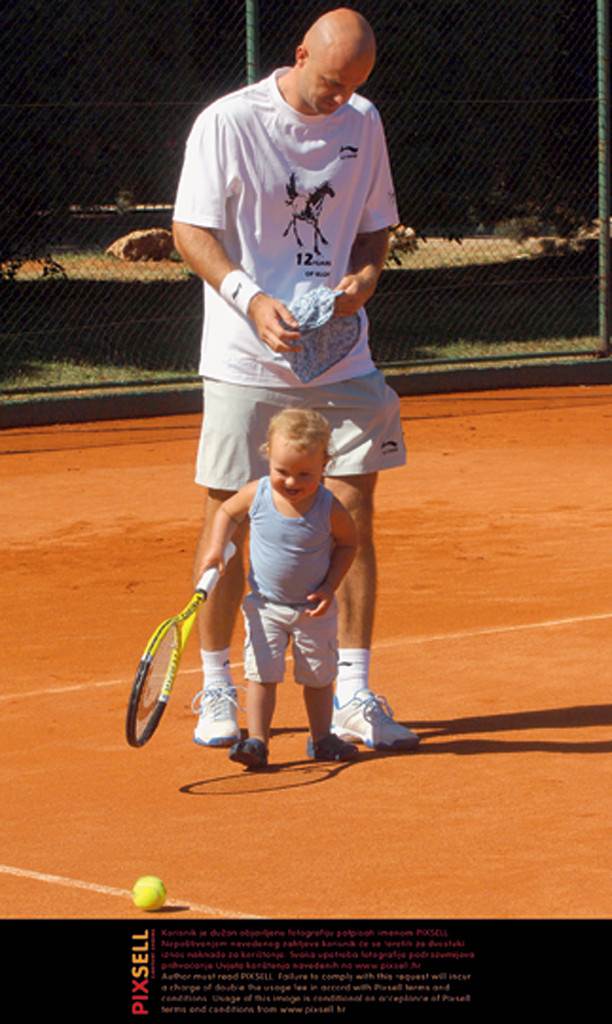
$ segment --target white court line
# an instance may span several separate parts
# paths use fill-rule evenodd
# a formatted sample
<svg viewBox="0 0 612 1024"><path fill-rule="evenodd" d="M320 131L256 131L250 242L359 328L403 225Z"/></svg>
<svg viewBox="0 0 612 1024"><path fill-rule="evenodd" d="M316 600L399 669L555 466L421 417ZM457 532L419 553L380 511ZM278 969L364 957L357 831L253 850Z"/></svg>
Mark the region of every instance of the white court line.
<svg viewBox="0 0 612 1024"><path fill-rule="evenodd" d="M539 622L496 627L490 627L440 634L436 634L417 637L407 637L391 638L373 645L374 649L405 645L416 645L434 642L518 632L522 631L543 629L612 619L612 612L583 616L546 620Z"/></svg>
<svg viewBox="0 0 612 1024"><path fill-rule="evenodd" d="M92 892L132 900L132 894L130 890L121 889L61 876L23 869L7 865L0 865L0 873L34 880ZM179 908L221 918L250 919L264 919L258 915L246 914L208 906L196 904L186 900L173 900L166 900L165 906Z"/></svg>
<svg viewBox="0 0 612 1024"><path fill-rule="evenodd" d="M0 701L39 696L46 696L71 692L122 685L127 687L132 681L124 677L110 680L89 683L75 684L62 687L41 689L10 694L0 694ZM180 675L201 673L201 667L185 669L180 669ZM229 668L237 668L242 667L243 661L230 664Z"/></svg>
<svg viewBox="0 0 612 1024"><path fill-rule="evenodd" d="M403 636L377 642L373 644L373 650L378 650L401 646L416 646L424 644L505 634L566 626L591 622L604 621L612 619L612 612L591 615L545 620L538 622L496 627L488 627L471 630L419 636L415 637ZM98 682L78 684L64 687L42 689L10 694L0 694L0 701L39 696L44 696L120 685L127 686L130 681L125 678ZM201 673L201 668L182 669L180 675ZM231 663L230 668L242 667L243 661Z"/></svg>

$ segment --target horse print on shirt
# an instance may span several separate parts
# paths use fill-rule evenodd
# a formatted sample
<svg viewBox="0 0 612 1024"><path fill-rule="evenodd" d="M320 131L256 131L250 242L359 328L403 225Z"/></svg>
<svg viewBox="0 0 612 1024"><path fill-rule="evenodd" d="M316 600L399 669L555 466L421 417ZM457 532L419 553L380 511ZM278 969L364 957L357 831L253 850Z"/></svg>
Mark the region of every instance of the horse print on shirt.
<svg viewBox="0 0 612 1024"><path fill-rule="evenodd" d="M286 237L292 231L298 246L303 248L304 244L299 232L299 226L300 222L313 230L313 247L315 255L321 255L319 242L325 245L329 245L320 228L319 223L324 203L327 197L333 198L335 193L329 182L325 182L309 192L301 192L297 186L295 173L292 173L286 186L287 199L284 203L291 208L291 218L282 237Z"/></svg>

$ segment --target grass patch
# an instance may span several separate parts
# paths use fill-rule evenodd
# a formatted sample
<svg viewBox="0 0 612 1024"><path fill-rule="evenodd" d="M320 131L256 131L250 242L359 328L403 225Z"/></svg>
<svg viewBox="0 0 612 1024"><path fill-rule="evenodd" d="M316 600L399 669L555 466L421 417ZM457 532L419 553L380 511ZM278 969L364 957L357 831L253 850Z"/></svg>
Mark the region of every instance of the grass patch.
<svg viewBox="0 0 612 1024"><path fill-rule="evenodd" d="M520 259L529 258L524 245L509 238L465 238L460 242L439 238L430 238L425 241L419 240L417 252L404 253L400 255L401 266L391 262L387 269L428 270L505 263Z"/></svg>
<svg viewBox="0 0 612 1024"><path fill-rule="evenodd" d="M14 390L21 393L25 391L42 391L49 389L71 390L80 388L99 387L102 382L113 385L159 384L198 379L196 374L191 375L187 374L177 375L176 371L168 370L150 370L136 366L114 366L107 363L87 364L59 361L33 360L17 374L9 375L4 379L0 378L0 386L7 395Z"/></svg>
<svg viewBox="0 0 612 1024"><path fill-rule="evenodd" d="M372 351L378 365L447 364L482 359L526 361L536 358L568 358L598 348L598 286L596 261L582 254L530 257L521 241L498 236L465 238L461 243L435 237L420 243L416 252L403 254L401 266L389 267L383 274L376 293L368 305ZM40 263L23 264L14 280L2 282L3 320L0 329L0 386L11 389L62 388L142 381L162 384L178 375L196 377L200 342L202 289L198 279L181 260L125 262L94 247L77 251L54 251L49 255L63 267L65 277L42 277Z"/></svg>
<svg viewBox="0 0 612 1024"><path fill-rule="evenodd" d="M555 338L544 341L526 342L508 340L508 342L480 344L460 339L445 346L421 345L418 354L414 359L414 363L443 360L449 362L480 358L495 361L511 358L525 361L547 356L571 357L577 353L590 354L596 347L597 339L573 338Z"/></svg>
<svg viewBox="0 0 612 1024"><path fill-rule="evenodd" d="M424 241L420 240L417 252L400 254L401 266L391 262L387 269L432 270L446 268L496 264L530 258L523 244L508 238L485 237L479 238L465 238L460 243L442 238L431 238ZM51 251L50 257L62 267L68 280L113 281L179 281L194 274L179 257L156 261L127 261L108 254L104 251L93 248L88 250L70 251ZM15 279L23 281L43 280L39 261L26 261L16 272Z"/></svg>
<svg viewBox="0 0 612 1024"><path fill-rule="evenodd" d="M88 251L70 252L52 252L51 257L64 269L65 279L76 281L135 281L139 282L156 281L181 281L193 274L183 261L178 258L155 261L125 261L101 251L93 250ZM15 281L32 281L41 280L41 269L39 261L25 261L15 274Z"/></svg>

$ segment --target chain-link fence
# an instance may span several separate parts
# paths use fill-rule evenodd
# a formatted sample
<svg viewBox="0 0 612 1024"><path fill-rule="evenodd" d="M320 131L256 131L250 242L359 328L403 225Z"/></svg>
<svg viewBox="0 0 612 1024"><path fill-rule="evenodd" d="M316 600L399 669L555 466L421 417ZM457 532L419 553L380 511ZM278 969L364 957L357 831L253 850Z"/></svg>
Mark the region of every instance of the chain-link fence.
<svg viewBox="0 0 612 1024"><path fill-rule="evenodd" d="M166 245L185 139L196 114L211 100L247 82L247 64L261 75L292 61L295 47L312 20L335 4L292 0L228 0L222 5L204 0L59 1L23 0L6 4L0 15L6 49L2 67L3 167L0 290L3 311L0 342L0 382L8 391L172 378L196 372L202 311L200 283ZM378 38L378 62L363 92L376 102L385 123L403 225L412 231L398 236L378 291L368 306L374 355L379 363L424 364L440 361L572 356L598 348L598 241L597 0L507 0L361 0L355 5L371 22ZM106 252L109 245L136 230L163 229L148 245L161 245L162 259L129 259ZM247 19L255 17L255 33L247 33Z"/></svg>

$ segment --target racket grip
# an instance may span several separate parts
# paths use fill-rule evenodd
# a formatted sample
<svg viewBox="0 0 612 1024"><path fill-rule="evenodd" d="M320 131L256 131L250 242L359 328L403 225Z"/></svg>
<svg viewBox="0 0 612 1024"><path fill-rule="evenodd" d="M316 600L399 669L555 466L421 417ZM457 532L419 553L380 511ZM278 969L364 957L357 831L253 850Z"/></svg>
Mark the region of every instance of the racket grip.
<svg viewBox="0 0 612 1024"><path fill-rule="evenodd" d="M214 567L205 570L199 580L195 589L205 591L208 596L219 579L219 571ZM236 552L236 547L232 541L229 541L224 550L224 560L226 564L233 556Z"/></svg>

